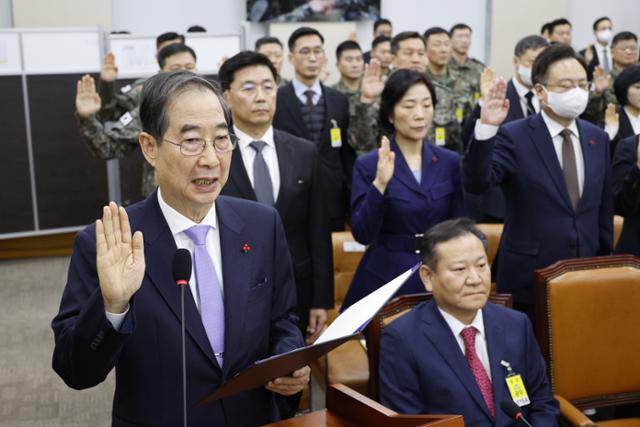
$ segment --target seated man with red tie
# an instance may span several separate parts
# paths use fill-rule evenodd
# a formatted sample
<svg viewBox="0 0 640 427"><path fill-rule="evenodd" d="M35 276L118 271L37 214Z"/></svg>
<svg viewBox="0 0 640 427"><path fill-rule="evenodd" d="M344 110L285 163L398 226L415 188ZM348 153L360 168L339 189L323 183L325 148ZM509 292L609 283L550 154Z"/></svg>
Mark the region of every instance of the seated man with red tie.
<svg viewBox="0 0 640 427"><path fill-rule="evenodd" d="M420 246L422 262L419 273L426 290L433 293L433 299L423 303L385 328L380 342L380 399L382 404L400 413L411 414L463 414L465 425L479 427L518 425L499 408L502 401L510 399L518 404L523 415L533 426L557 427L558 408L545 373L545 366L530 323L526 315L487 302L490 290L490 274L485 245L486 239L469 218L460 218L443 222L431 228L424 236ZM516 392L524 387L526 393Z"/></svg>

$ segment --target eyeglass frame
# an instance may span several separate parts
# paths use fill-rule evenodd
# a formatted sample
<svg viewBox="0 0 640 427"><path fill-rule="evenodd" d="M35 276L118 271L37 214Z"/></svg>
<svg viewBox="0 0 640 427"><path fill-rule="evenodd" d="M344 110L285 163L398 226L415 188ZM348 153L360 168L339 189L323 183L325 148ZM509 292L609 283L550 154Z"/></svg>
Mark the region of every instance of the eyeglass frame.
<svg viewBox="0 0 640 427"><path fill-rule="evenodd" d="M233 151L237 145L239 138L235 134L230 132L228 135L220 136L218 137L226 137L228 136L231 142L231 148L223 151L216 147L215 140L207 140L203 138L188 138L181 141L179 143L163 138L162 139L163 142L167 142L175 146L178 146L181 154L186 157L191 157L201 155L204 151L208 142L210 142L215 152L219 154L224 154L229 153ZM200 150L196 153L185 153L183 150L183 144L190 140L200 140Z"/></svg>

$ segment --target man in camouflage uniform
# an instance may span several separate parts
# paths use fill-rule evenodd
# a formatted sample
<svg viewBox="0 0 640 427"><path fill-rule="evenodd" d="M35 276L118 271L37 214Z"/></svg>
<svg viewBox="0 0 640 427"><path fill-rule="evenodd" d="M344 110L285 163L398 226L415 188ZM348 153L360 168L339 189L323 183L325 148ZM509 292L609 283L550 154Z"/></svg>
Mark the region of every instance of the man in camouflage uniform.
<svg viewBox="0 0 640 427"><path fill-rule="evenodd" d="M434 111L433 123L428 136L429 142L446 148L459 153L463 153L462 130L461 125L466 115L470 114L475 103L475 94L481 89L466 78L452 69L448 65L451 59L451 40L448 32L441 27L434 27L427 30L424 35L428 60L427 75L433 83L436 91L436 103Z"/></svg>
<svg viewBox="0 0 640 427"><path fill-rule="evenodd" d="M633 33L625 31L618 34L612 39L611 52L613 66L609 74L605 74L603 69L600 65L594 69L593 78L594 85L593 90L590 94L588 104L582 118L598 124L604 120L605 112L608 104L613 104L617 107L618 103L614 92L613 85L614 81L623 70L637 63L638 63L638 45L637 36Z"/></svg>
<svg viewBox="0 0 640 427"><path fill-rule="evenodd" d="M101 97L96 91L94 79L90 75L86 75L78 82L76 100L76 112L81 136L94 156L103 159L122 158L138 147L138 136L142 129L139 117L139 108L137 104L130 110L121 115L117 120L108 120L101 122L101 109L102 101ZM173 44L163 48L158 54L158 60L160 67L160 72L168 72L182 70L195 71L196 59L195 51L183 44ZM142 192L144 196L148 195L156 188L153 168L145 161L143 165Z"/></svg>
<svg viewBox="0 0 640 427"><path fill-rule="evenodd" d="M471 42L472 29L466 24L461 23L453 26L449 32L451 38L452 56L449 62L449 68L453 71L462 76L466 81L470 82L471 86L479 90L473 94L474 101L478 101L480 97L480 78L483 71L486 67L483 63L474 58L469 57L468 54Z"/></svg>
<svg viewBox="0 0 640 427"><path fill-rule="evenodd" d="M346 95L349 103L349 108L350 118L356 114L356 105L360 102L361 92L360 86L364 68L364 64L362 51L358 43L348 40L339 44L336 50L337 66L341 76L340 80L332 87ZM355 150L358 155L365 153L368 146L368 141L358 141L358 134L354 128L350 125L349 132L349 143Z"/></svg>
<svg viewBox="0 0 640 427"><path fill-rule="evenodd" d="M282 42L276 37L265 36L256 40L254 49L255 51L264 55L270 60L276 69L278 74L277 83L280 88L291 81L282 77L281 74L283 63L284 51Z"/></svg>
<svg viewBox="0 0 640 427"><path fill-rule="evenodd" d="M386 78L382 72L380 62L373 57L365 70L362 80L360 101L356 103L354 111L350 118L350 134L355 134L359 145L354 148L359 152L366 152L378 147L381 134L379 119L379 112L380 96L384 88ZM393 57L392 65L395 70L404 69L411 69L418 72L425 73L427 66L426 62L425 43L420 33L407 31L397 34L391 41L391 50Z"/></svg>

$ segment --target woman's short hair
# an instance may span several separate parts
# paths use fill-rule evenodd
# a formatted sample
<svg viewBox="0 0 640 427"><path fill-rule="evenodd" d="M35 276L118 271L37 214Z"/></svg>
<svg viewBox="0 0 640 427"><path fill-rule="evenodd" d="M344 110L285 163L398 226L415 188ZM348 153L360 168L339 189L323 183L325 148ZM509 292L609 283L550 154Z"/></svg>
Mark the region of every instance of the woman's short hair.
<svg viewBox="0 0 640 427"><path fill-rule="evenodd" d="M417 84L424 84L429 91L431 96L433 106L437 103L435 89L432 83L426 75L413 70L403 69L394 72L389 76L382 93L380 102L379 117L382 129L386 135L390 135L395 132L395 128L389 119L393 112L395 106L404 96L411 87Z"/></svg>
<svg viewBox="0 0 640 427"><path fill-rule="evenodd" d="M625 106L628 104L627 93L630 86L640 81L640 63L629 67L622 71L617 77L614 82L613 87L618 102L621 106Z"/></svg>

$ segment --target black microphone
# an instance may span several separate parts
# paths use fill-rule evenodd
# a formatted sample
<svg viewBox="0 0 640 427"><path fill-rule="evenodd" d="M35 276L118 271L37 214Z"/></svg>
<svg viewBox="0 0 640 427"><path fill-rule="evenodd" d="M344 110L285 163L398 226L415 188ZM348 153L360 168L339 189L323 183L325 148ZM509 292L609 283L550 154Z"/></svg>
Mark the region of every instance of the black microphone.
<svg viewBox="0 0 640 427"><path fill-rule="evenodd" d="M188 249L181 248L176 251L173 260L173 277L176 284L180 287L181 297L181 328L182 350L182 365L183 387L183 426L187 427L187 405L186 398L187 392L186 373L185 338L184 302L184 298L185 288L188 284L191 276L192 264L191 255Z"/></svg>
<svg viewBox="0 0 640 427"><path fill-rule="evenodd" d="M529 427L533 427L526 419L523 415L520 408L513 400L509 399L503 399L500 405L502 410L511 418L522 423Z"/></svg>

